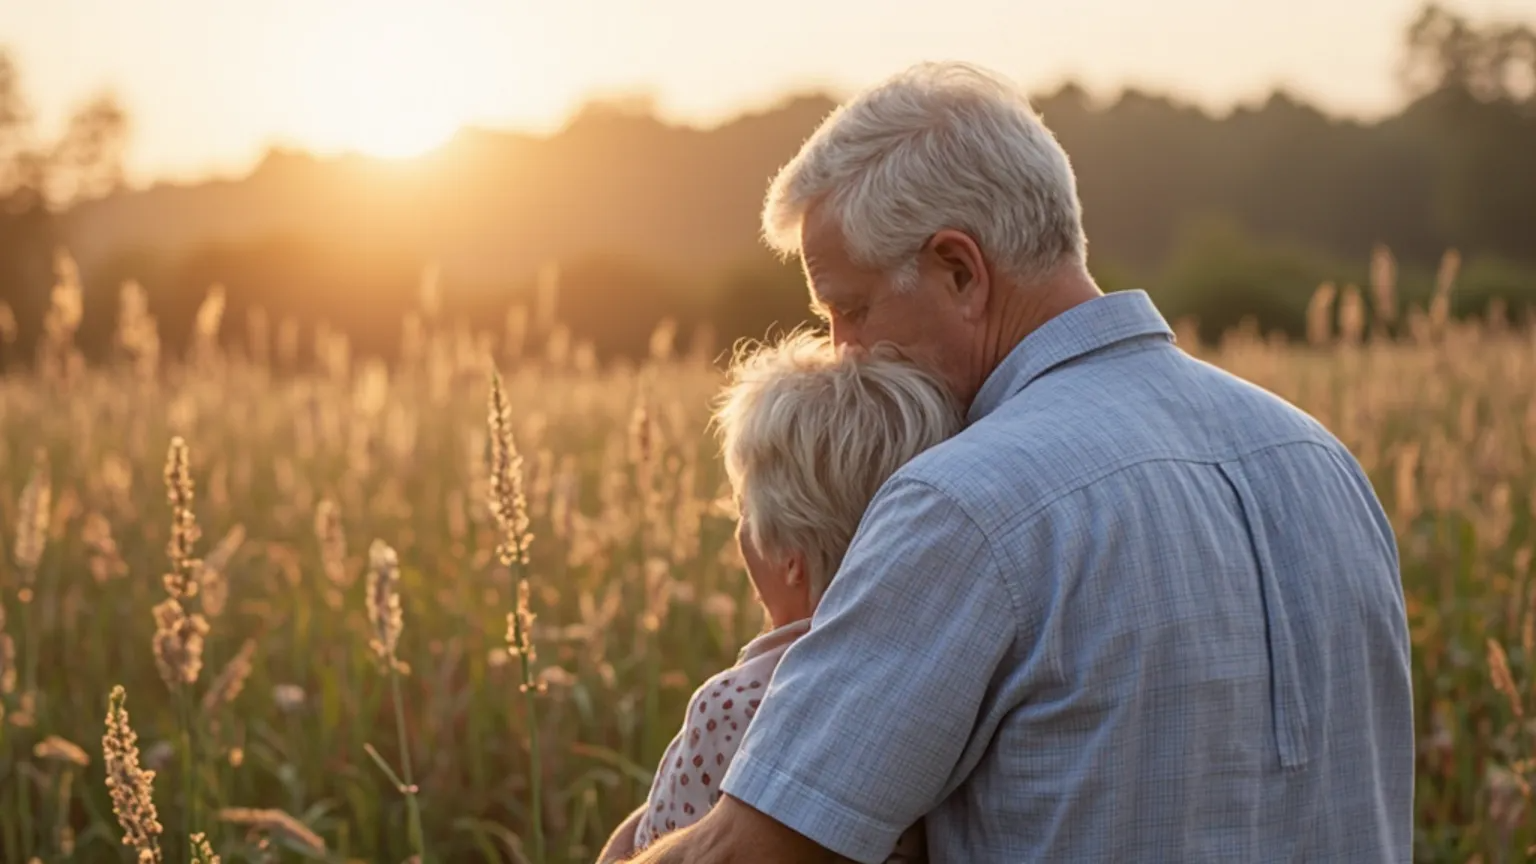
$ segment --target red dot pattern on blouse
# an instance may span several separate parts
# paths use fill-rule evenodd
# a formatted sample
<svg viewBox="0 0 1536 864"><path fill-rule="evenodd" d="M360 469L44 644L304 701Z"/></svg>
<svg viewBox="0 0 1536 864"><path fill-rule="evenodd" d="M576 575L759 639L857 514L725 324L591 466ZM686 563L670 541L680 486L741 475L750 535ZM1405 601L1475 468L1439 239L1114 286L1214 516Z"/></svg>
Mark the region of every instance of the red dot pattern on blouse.
<svg viewBox="0 0 1536 864"><path fill-rule="evenodd" d="M637 830L637 841L644 840L646 845L667 833L695 822L717 803L721 795L718 784L739 744L740 733L755 714L760 703L760 698L744 698L744 694L761 693L782 651L775 651L769 656L756 657L731 672L750 672L746 677L726 677L701 687L689 709L685 726L670 747L652 789L650 806L643 815Z"/></svg>

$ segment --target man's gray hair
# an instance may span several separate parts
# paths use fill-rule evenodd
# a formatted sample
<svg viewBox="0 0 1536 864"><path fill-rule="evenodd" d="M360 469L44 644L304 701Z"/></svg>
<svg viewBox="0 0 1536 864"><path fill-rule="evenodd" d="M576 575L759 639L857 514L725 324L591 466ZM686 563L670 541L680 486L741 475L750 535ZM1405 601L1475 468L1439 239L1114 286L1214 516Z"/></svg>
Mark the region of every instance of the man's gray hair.
<svg viewBox="0 0 1536 864"><path fill-rule="evenodd" d="M819 599L835 573L874 494L893 473L916 455L958 432L962 421L958 409L941 382L917 367L885 355L882 348L868 354L854 354L832 346L825 336L799 330L776 344L741 353L733 363L728 384L716 408L715 423L722 440L725 467L749 536L759 549L774 554L803 553L813 602Z"/></svg>
<svg viewBox="0 0 1536 864"><path fill-rule="evenodd" d="M990 261L1007 275L1024 278L1044 273L1065 259L1086 260L1086 244L1075 180L1068 157L1015 84L975 65L950 62L917 65L856 96L831 114L772 181L761 218L767 242L785 256L800 252L800 228L808 210L823 200L846 238L848 254L855 262L896 274L899 288L916 273L910 265L926 240L939 230L954 229L970 234Z"/></svg>

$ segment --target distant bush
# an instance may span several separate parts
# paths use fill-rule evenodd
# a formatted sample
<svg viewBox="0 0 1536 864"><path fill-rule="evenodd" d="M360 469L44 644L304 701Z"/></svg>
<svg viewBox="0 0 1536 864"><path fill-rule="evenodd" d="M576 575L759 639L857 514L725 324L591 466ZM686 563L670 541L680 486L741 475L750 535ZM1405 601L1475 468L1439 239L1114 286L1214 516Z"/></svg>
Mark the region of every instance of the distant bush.
<svg viewBox="0 0 1536 864"><path fill-rule="evenodd" d="M1340 289L1356 285L1372 318L1376 319L1378 298L1371 286L1371 254L1354 261L1343 260L1299 246L1258 240L1231 222L1212 219L1186 225L1167 265L1148 287L1168 320L1192 319L1198 323L1201 339L1213 339L1248 320L1265 334L1280 333L1293 340L1305 337L1307 304L1320 284L1331 283ZM1455 318L1486 317L1494 305L1500 305L1511 320L1525 319L1536 309L1536 267L1480 255L1464 261L1452 283L1450 311ZM1419 264L1400 265L1393 260L1390 277L1393 309L1382 317L1395 323L1390 332L1402 333L1410 308L1428 309L1439 270Z"/></svg>
<svg viewBox="0 0 1536 864"><path fill-rule="evenodd" d="M1353 267L1307 250L1256 240L1231 223L1213 219L1186 224L1165 268L1151 291L1168 320L1191 318L1198 322L1201 339L1214 339L1251 317L1263 332L1278 331L1293 339L1305 335L1307 302L1318 285L1326 281L1363 278L1364 264Z"/></svg>

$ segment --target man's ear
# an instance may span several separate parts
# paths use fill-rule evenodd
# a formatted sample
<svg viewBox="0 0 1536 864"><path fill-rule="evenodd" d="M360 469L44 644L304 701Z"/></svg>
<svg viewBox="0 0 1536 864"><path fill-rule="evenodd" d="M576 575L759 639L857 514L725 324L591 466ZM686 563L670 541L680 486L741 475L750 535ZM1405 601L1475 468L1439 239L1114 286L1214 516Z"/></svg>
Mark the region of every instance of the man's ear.
<svg viewBox="0 0 1536 864"><path fill-rule="evenodd" d="M944 229L934 234L927 245L932 265L939 270L943 284L968 320L978 320L984 315L990 297L991 283L990 269L978 245L972 237L964 232L952 229Z"/></svg>

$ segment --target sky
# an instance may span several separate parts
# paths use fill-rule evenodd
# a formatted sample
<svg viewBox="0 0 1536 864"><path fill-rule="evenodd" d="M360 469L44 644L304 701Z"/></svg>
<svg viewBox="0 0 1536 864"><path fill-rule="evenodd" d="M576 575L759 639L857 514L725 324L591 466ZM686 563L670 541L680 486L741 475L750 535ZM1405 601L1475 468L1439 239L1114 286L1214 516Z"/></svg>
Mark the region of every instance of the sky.
<svg viewBox="0 0 1536 864"><path fill-rule="evenodd" d="M648 92L670 119L704 125L771 104L784 93L825 87L846 93L920 60L959 59L982 63L1038 91L1072 78L1104 97L1127 85L1179 95L1216 110L1261 98L1279 85L1335 113L1369 117L1389 112L1402 101L1394 75L1403 31L1419 9L1419 0L1056 0L769 0L132 0L0 0L0 42L18 63L28 96L45 129L57 128L72 107L105 90L118 96L134 120L127 165L132 183L238 174L250 168L271 145L406 158L443 142L461 125L544 131L555 129L584 98ZM1458 0L1453 7L1474 18L1536 19L1536 0Z"/></svg>

